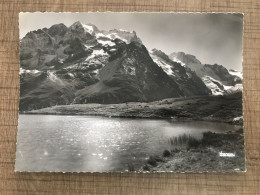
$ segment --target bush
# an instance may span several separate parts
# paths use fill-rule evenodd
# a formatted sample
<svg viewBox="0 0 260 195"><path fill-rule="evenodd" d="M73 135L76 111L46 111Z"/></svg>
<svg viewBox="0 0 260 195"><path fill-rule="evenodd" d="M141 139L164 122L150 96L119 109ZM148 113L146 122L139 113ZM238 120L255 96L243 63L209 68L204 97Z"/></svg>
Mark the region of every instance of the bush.
<svg viewBox="0 0 260 195"><path fill-rule="evenodd" d="M147 162L149 164L154 167L158 165L157 164L156 159L152 156L150 156Z"/></svg>
<svg viewBox="0 0 260 195"><path fill-rule="evenodd" d="M164 150L163 155L165 157L169 157L171 155L170 151L166 150Z"/></svg>
<svg viewBox="0 0 260 195"><path fill-rule="evenodd" d="M143 166L143 170L148 171L150 171L150 168L147 164Z"/></svg>

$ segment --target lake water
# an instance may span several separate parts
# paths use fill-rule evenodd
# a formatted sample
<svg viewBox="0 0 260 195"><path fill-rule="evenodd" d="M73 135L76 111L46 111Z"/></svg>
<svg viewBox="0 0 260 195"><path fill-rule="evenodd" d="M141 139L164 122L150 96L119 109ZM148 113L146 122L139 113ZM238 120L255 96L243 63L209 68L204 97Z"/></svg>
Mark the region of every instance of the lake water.
<svg viewBox="0 0 260 195"><path fill-rule="evenodd" d="M124 171L128 169L129 164L134 166L137 171L141 167L150 155L162 154L165 149L169 149L168 139L185 133L198 138L202 137L202 133L207 131L220 132L237 130L238 127L223 123L204 122L200 121L192 122L173 122L165 120L139 119L111 118L93 116L69 116L47 115L25 115L19 114L18 138L15 167L17 171L45 171L78 172L99 172Z"/></svg>

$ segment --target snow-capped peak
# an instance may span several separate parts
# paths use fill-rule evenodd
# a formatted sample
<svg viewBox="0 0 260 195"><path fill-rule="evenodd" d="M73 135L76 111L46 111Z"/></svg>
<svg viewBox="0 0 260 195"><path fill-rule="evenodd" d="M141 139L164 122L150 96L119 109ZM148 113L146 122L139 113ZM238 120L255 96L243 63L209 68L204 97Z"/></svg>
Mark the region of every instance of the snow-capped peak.
<svg viewBox="0 0 260 195"><path fill-rule="evenodd" d="M183 53L185 52L175 52L171 53L170 55L168 55L170 59L177 62L187 66L190 64L201 64L201 63L194 55Z"/></svg>
<svg viewBox="0 0 260 195"><path fill-rule="evenodd" d="M102 42L100 40L104 41L108 41L108 40L112 41L116 39L118 39L128 44L132 42L133 41L137 42L142 43L140 39L136 36L136 32L134 31L128 31L123 29L119 29L105 30L98 30L98 29L95 25L89 24L82 24L80 21L76 22L70 26L70 29L74 30L83 28L85 32L87 32L92 35L96 36L96 37L98 40L99 38L98 42ZM103 44L114 45L111 43L105 43Z"/></svg>
<svg viewBox="0 0 260 195"><path fill-rule="evenodd" d="M99 31L97 27L95 25L91 24L84 24L79 21L78 21L74 23L69 27L74 30L79 28L83 28L85 32L86 32L93 35L94 33L95 35L95 32Z"/></svg>

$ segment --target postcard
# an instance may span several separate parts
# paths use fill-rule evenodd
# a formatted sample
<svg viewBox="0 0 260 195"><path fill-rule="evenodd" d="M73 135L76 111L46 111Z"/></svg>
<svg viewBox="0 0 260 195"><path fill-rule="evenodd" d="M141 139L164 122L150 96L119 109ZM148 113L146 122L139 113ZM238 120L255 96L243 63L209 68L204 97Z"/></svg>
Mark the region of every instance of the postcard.
<svg viewBox="0 0 260 195"><path fill-rule="evenodd" d="M243 14L237 13L115 13L111 12L71 13L19 13L20 47L20 91L19 114L15 171L22 172L177 172L185 173L216 172L246 172L245 159L242 100L242 56Z"/></svg>

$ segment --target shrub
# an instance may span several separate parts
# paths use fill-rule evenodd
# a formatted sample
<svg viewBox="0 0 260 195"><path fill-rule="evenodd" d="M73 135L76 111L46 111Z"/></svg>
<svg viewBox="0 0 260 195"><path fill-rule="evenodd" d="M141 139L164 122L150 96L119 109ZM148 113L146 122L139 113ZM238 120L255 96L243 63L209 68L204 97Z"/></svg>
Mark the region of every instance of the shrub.
<svg viewBox="0 0 260 195"><path fill-rule="evenodd" d="M154 167L158 165L157 164L156 159L152 156L150 156L147 162L149 164Z"/></svg>
<svg viewBox="0 0 260 195"><path fill-rule="evenodd" d="M143 170L148 171L150 171L150 168L147 164L143 166Z"/></svg>
<svg viewBox="0 0 260 195"><path fill-rule="evenodd" d="M171 155L170 151L166 150L164 150L163 155L165 157L169 157Z"/></svg>

